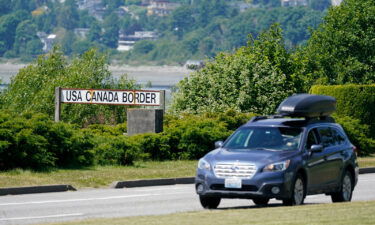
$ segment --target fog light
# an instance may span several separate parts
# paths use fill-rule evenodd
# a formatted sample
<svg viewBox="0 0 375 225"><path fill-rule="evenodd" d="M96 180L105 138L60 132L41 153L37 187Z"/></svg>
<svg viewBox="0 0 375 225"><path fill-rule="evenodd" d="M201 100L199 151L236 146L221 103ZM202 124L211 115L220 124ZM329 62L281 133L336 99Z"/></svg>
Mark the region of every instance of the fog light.
<svg viewBox="0 0 375 225"><path fill-rule="evenodd" d="M204 190L204 186L202 184L198 184L196 190L197 188L197 193L202 193Z"/></svg>
<svg viewBox="0 0 375 225"><path fill-rule="evenodd" d="M273 194L278 194L280 192L280 188L275 186L275 187L272 188L271 191Z"/></svg>

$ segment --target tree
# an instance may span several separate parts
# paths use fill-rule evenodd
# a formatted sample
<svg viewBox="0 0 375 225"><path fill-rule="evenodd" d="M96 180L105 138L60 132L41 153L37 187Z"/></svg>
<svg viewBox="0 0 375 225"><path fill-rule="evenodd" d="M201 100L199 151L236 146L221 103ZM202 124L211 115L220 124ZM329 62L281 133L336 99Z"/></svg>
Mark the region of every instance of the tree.
<svg viewBox="0 0 375 225"><path fill-rule="evenodd" d="M43 49L43 43L38 39L35 39L28 41L26 45L25 53L30 56L36 56L42 54L43 52L42 47Z"/></svg>
<svg viewBox="0 0 375 225"><path fill-rule="evenodd" d="M258 40L250 39L247 46L239 49L233 54L219 54L213 62L208 62L205 68L194 73L188 78L186 78L178 84L179 91L173 96L172 110L176 112L217 112L224 111L228 109L234 109L238 111L247 112L263 113L267 114L275 112L276 107L283 99L296 91L298 86L299 80L291 76L293 72L293 65L290 58L290 54L286 50L279 26L274 25L268 31L261 34Z"/></svg>
<svg viewBox="0 0 375 225"><path fill-rule="evenodd" d="M20 10L10 14L6 15L2 17L0 17L0 41L4 43L4 49L7 50L11 50L13 47L14 41L15 43L16 30L18 26L21 21L26 20L31 16L28 12L21 10Z"/></svg>
<svg viewBox="0 0 375 225"><path fill-rule="evenodd" d="M35 62L20 70L11 82L8 89L4 93L0 95L1 108L7 109L16 113L33 112L45 113L52 119L54 115L54 99L55 87L85 88L90 89L136 89L134 81L127 79L126 74L117 80L113 79L106 63L107 59L104 55L97 53L94 49L85 53L78 58L73 58L69 64L62 53L58 48L54 48L48 55L39 57ZM126 112L126 107L95 105L64 104L62 107L62 120L83 125L96 122L103 118L105 121L122 122L125 120Z"/></svg>
<svg viewBox="0 0 375 225"><path fill-rule="evenodd" d="M92 42L100 42L101 34L101 28L97 22L93 22L92 24L91 22L89 33L88 31L87 39Z"/></svg>
<svg viewBox="0 0 375 225"><path fill-rule="evenodd" d="M119 32L119 27L118 23L119 21L117 15L118 14L113 13L106 17L103 23L104 32L102 38L102 40L103 44L111 48L117 48L118 44Z"/></svg>
<svg viewBox="0 0 375 225"><path fill-rule="evenodd" d="M154 43L151 41L145 40L141 40L143 41L138 41L134 46L134 52L138 54L146 54L153 50L155 47Z"/></svg>
<svg viewBox="0 0 375 225"><path fill-rule="evenodd" d="M63 7L60 9L58 17L58 25L68 30L72 30L77 27L77 23L79 20L79 15L77 7L75 0L66 0L64 3Z"/></svg>
<svg viewBox="0 0 375 225"><path fill-rule="evenodd" d="M9 11L10 13L11 7L8 0L0 0L0 17L8 13Z"/></svg>
<svg viewBox="0 0 375 225"><path fill-rule="evenodd" d="M324 23L313 33L306 47L301 49L295 56L297 62L299 62L296 76L304 76L306 80L306 90L313 84L345 84L349 83L364 84L370 84L375 82L375 25L375 0L369 0L358 1L354 0L347 0L339 6L331 8L324 19Z"/></svg>
<svg viewBox="0 0 375 225"><path fill-rule="evenodd" d="M193 11L192 7L186 6L182 6L173 11L170 17L170 29L175 31L180 38L182 37L184 33L190 30L194 27L194 24L195 20L193 16Z"/></svg>
<svg viewBox="0 0 375 225"><path fill-rule="evenodd" d="M309 3L309 7L313 8L311 9L322 11L330 7L331 5L331 1L329 0L310 0Z"/></svg>
<svg viewBox="0 0 375 225"><path fill-rule="evenodd" d="M39 39L36 34L37 32L37 28L35 24L30 20L25 20L18 25L16 31L14 49L19 55L27 54L27 45L29 41L38 40L40 40Z"/></svg>
<svg viewBox="0 0 375 225"><path fill-rule="evenodd" d="M72 46L73 48L73 44L76 40L75 35L73 31L67 31L64 35L61 41L62 51L63 51L65 55L71 55L73 51Z"/></svg>
<svg viewBox="0 0 375 225"><path fill-rule="evenodd" d="M88 51L92 47L92 42L91 42L87 40L78 40L74 42L72 46L72 52L75 54L81 55Z"/></svg>

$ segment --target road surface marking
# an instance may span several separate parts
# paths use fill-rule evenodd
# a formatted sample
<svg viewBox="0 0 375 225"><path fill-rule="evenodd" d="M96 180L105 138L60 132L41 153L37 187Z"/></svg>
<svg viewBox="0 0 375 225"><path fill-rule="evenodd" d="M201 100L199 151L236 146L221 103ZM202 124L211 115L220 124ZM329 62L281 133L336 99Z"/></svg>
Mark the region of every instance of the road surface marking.
<svg viewBox="0 0 375 225"><path fill-rule="evenodd" d="M129 198L148 197L153 196L170 195L183 194L187 192L173 192L171 193L149 194L135 195L115 196L106 197L90 198L76 199L56 200L37 201L27 202L20 202L8 203L4 203L0 204L0 206L9 206L18 205L37 204L56 203L76 202L84 201L103 200L120 199Z"/></svg>
<svg viewBox="0 0 375 225"><path fill-rule="evenodd" d="M0 204L0 206L21 205L28 204L36 204L55 203L76 202L83 201L102 200L119 199L123 198L127 198L144 197L158 195L162 195L160 194L144 194L142 195L134 195L116 196L105 197L93 198L73 199L61 200L53 200L41 201L25 202L7 203Z"/></svg>
<svg viewBox="0 0 375 225"><path fill-rule="evenodd" d="M18 220L21 220L36 219L53 218L66 217L78 216L82 216L85 214L81 213L76 213L72 214L62 214L54 215L42 216L26 217L22 217L6 218L0 218L0 221Z"/></svg>

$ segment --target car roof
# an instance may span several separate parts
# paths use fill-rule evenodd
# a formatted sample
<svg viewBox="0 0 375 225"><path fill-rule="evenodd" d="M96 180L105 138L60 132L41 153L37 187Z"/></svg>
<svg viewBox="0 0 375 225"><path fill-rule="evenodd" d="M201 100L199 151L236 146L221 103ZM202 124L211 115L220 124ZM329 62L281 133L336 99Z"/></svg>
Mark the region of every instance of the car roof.
<svg viewBox="0 0 375 225"><path fill-rule="evenodd" d="M325 124L336 125L332 121L316 120L307 119L303 118L270 118L264 119L260 118L262 119L253 119L248 122L241 127L245 127L271 126L284 127L306 127L312 124Z"/></svg>

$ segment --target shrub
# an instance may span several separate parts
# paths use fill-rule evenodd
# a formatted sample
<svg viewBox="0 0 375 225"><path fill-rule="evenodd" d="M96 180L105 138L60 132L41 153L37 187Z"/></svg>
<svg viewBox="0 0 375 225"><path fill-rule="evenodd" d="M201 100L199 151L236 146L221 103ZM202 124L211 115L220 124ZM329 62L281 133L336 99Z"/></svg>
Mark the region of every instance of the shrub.
<svg viewBox="0 0 375 225"><path fill-rule="evenodd" d="M328 86L318 85L314 86L310 89L310 93L315 94L320 94L332 96L336 98L337 102L337 116L348 116L359 120L361 124L369 124L369 130L365 135L374 139L375 137L375 85L355 85L351 84L349 85L338 85Z"/></svg>
<svg viewBox="0 0 375 225"><path fill-rule="evenodd" d="M168 127L166 127L164 132L167 137L169 146L170 146L172 158L185 159L197 159L201 157L206 153L214 148L214 142L218 140L222 140L228 137L231 132L226 128L226 124L220 121L216 118L210 118L202 116L189 115L180 119L168 122L170 123Z"/></svg>
<svg viewBox="0 0 375 225"><path fill-rule="evenodd" d="M169 136L165 133L148 133L144 134L140 134L130 137L134 142L139 144L140 148L143 153L147 154L147 158L148 157L153 160L168 160L173 159L170 149L171 148L169 144ZM177 158L179 157L174 157Z"/></svg>
<svg viewBox="0 0 375 225"><path fill-rule="evenodd" d="M114 136L108 135L104 135L100 136L95 136L95 146L93 150L95 154L96 163L102 165L132 165L135 160L143 159L146 155L141 152L140 144L134 141L128 137L123 135Z"/></svg>
<svg viewBox="0 0 375 225"><path fill-rule="evenodd" d="M369 126L361 123L359 119L355 119L347 116L339 116L335 115L334 117L337 123L341 124L348 136L353 145L354 145L358 148L358 152L360 156L367 156L373 153L375 153L375 140L366 136L369 132Z"/></svg>

